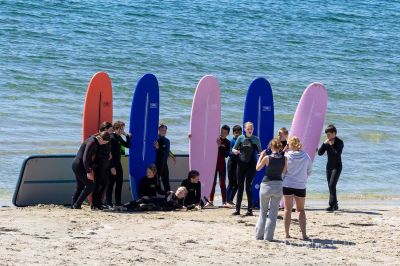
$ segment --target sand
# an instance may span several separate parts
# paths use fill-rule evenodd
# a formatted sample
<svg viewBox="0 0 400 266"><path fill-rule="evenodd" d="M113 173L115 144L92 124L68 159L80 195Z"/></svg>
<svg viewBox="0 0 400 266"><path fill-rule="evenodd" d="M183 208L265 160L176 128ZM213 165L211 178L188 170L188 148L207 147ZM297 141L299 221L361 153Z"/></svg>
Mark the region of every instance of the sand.
<svg viewBox="0 0 400 266"><path fill-rule="evenodd" d="M42 206L22 208L8 207L0 208L0 265L24 265L29 264L52 265L71 265L76 264L93 265L164 264L197 265L224 264L228 265L265 264L291 265L296 264L400 264L400 208L398 204L387 205L387 201L375 202L357 202L342 203L342 211L330 213L323 210L323 204L307 203L308 234L311 241L301 241L297 218L297 213L293 213L291 232L293 239L286 240L284 237L282 216L278 221L275 236L276 242L255 241L255 225L258 218L258 212L252 217L231 217L232 209L214 209L184 212L123 213L92 211L86 207L81 210L73 210L60 206Z"/></svg>

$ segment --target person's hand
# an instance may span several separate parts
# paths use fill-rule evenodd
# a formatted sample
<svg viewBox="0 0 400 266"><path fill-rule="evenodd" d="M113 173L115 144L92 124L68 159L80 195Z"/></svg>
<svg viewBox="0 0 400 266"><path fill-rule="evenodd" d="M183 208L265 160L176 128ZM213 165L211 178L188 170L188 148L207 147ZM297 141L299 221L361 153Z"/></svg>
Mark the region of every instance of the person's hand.
<svg viewBox="0 0 400 266"><path fill-rule="evenodd" d="M173 160L174 165L176 165L176 161L175 157L172 158Z"/></svg>
<svg viewBox="0 0 400 266"><path fill-rule="evenodd" d="M240 151L235 149L233 149L232 152L234 155L239 155L240 153Z"/></svg>
<svg viewBox="0 0 400 266"><path fill-rule="evenodd" d="M220 138L217 138L216 143L217 141L218 146L221 146L222 142Z"/></svg>
<svg viewBox="0 0 400 266"><path fill-rule="evenodd" d="M111 174L115 176L117 173L116 172L116 168L111 168Z"/></svg>
<svg viewBox="0 0 400 266"><path fill-rule="evenodd" d="M92 180L90 181L94 181L94 172L92 171L88 173L87 174L87 179Z"/></svg>
<svg viewBox="0 0 400 266"><path fill-rule="evenodd" d="M110 152L109 156L109 160L113 159L112 158L112 154Z"/></svg>
<svg viewBox="0 0 400 266"><path fill-rule="evenodd" d="M156 149L159 149L159 144L157 140L156 141L155 140L153 144Z"/></svg>
<svg viewBox="0 0 400 266"><path fill-rule="evenodd" d="M196 205L194 209L195 210L201 210L201 206L200 205Z"/></svg>
<svg viewBox="0 0 400 266"><path fill-rule="evenodd" d="M287 152L289 148L289 147L287 144L283 149L282 151L285 152Z"/></svg>
<svg viewBox="0 0 400 266"><path fill-rule="evenodd" d="M261 158L265 157L266 153L266 150L264 150L260 153L259 157Z"/></svg>
<svg viewBox="0 0 400 266"><path fill-rule="evenodd" d="M329 144L329 141L331 140L327 139L324 141L324 144Z"/></svg>

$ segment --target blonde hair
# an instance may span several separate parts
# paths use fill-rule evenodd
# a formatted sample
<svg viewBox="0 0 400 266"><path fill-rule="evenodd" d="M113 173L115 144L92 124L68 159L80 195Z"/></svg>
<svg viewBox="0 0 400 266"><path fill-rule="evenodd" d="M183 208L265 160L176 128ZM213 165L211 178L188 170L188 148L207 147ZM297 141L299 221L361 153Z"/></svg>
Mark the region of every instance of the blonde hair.
<svg viewBox="0 0 400 266"><path fill-rule="evenodd" d="M277 138L275 138L271 140L270 145L271 149L278 150L278 151L282 149L282 145L281 141Z"/></svg>
<svg viewBox="0 0 400 266"><path fill-rule="evenodd" d="M254 129L254 124L251 122L249 121L244 124L245 129L246 127L251 125Z"/></svg>
<svg viewBox="0 0 400 266"><path fill-rule="evenodd" d="M187 187L182 186L177 189L177 193L181 193L182 192L186 195L188 192L186 188Z"/></svg>
<svg viewBox="0 0 400 266"><path fill-rule="evenodd" d="M289 144L292 148L293 146L293 149L297 151L301 149L303 145L302 144L300 141L300 139L296 136L291 136L288 141Z"/></svg>
<svg viewBox="0 0 400 266"><path fill-rule="evenodd" d="M113 124L113 128L114 130L118 130L122 128L123 127L125 127L125 123L121 121L117 121Z"/></svg>

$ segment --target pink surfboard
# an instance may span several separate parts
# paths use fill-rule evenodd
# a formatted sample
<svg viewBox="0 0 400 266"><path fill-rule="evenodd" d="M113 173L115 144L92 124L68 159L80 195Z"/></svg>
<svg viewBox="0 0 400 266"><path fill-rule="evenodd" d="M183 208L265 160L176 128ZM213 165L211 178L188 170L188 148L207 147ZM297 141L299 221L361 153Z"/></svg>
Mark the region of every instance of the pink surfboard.
<svg viewBox="0 0 400 266"><path fill-rule="evenodd" d="M289 135L292 136L297 136L303 144L303 149L310 157L313 162L319 144L326 115L328 97L327 92L323 84L316 82L309 85L305 90L300 100L295 113L292 123Z"/></svg>
<svg viewBox="0 0 400 266"><path fill-rule="evenodd" d="M216 78L207 74L199 82L196 89L193 100L191 114L189 134L191 135L189 142L189 168L192 170L196 170L200 172L201 192L201 198L205 197L208 198L210 194L215 172L218 152L218 146L216 141L220 134L221 112L221 100L219 84Z"/></svg>

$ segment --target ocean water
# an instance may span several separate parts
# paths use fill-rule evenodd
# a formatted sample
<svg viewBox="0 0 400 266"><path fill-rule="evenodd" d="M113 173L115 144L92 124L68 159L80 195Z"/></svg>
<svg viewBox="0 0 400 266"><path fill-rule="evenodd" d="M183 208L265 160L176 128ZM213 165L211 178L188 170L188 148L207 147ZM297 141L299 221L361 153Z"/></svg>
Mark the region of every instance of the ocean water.
<svg viewBox="0 0 400 266"><path fill-rule="evenodd" d="M219 80L222 91L222 122L231 125L241 123L245 93L252 80L260 76L266 77L272 85L275 100L276 130L283 126L289 127L299 99L306 86L311 82L320 81L326 85L330 96L326 124L334 123L346 145L343 154L344 167L338 187L339 194L361 196L400 195L400 144L399 98L400 52L399 1L287 1L281 4L274 1L183 1L149 2L145 1L12 1L0 1L0 145L0 199L10 199L13 192L23 159L33 154L75 153L79 147L83 105L86 89L91 76L98 71L107 71L112 79L114 94L114 118L128 121L132 94L138 80L144 73L154 73L160 82L161 119L168 124L172 148L175 153L188 153L187 135L192 97L198 81L204 74L214 74ZM326 195L328 191L325 174L326 157L316 157L308 186L309 194Z"/></svg>

